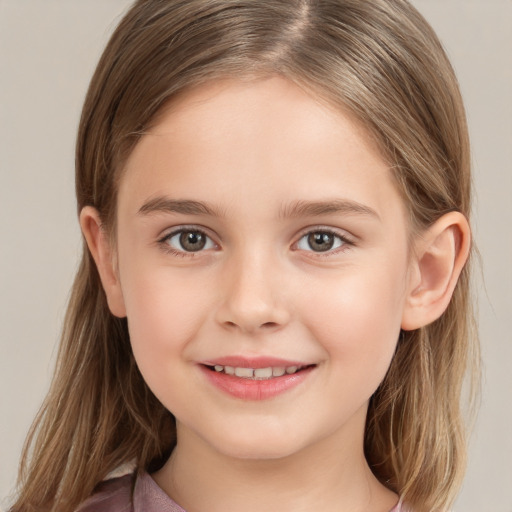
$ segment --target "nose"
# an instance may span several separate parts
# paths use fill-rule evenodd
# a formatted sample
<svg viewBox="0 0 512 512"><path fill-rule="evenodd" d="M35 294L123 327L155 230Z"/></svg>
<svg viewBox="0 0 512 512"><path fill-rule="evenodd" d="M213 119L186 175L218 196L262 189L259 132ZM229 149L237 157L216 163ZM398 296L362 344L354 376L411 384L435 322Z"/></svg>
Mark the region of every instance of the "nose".
<svg viewBox="0 0 512 512"><path fill-rule="evenodd" d="M290 319L290 304L285 299L285 292L282 276L277 264L268 258L249 256L235 261L227 262L221 285L221 298L216 314L217 320L225 329L238 331L252 334L267 331L278 330L288 323Z"/></svg>

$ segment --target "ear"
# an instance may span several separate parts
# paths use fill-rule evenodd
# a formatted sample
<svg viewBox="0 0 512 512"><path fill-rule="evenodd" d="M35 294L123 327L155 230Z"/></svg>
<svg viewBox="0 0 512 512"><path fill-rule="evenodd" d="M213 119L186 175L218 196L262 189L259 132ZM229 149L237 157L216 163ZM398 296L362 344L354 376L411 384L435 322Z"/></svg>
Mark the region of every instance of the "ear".
<svg viewBox="0 0 512 512"><path fill-rule="evenodd" d="M115 262L115 252L111 246L111 243L103 227L98 211L92 207L88 206L83 208L80 214L80 225L90 251L96 264L100 277L106 295L109 308L112 314L118 317L125 317L126 313L122 291Z"/></svg>
<svg viewBox="0 0 512 512"><path fill-rule="evenodd" d="M401 324L402 330L414 330L429 324L439 318L446 309L451 299L456 283L469 255L471 235L468 222L464 215L459 212L451 212L444 215L418 237L411 266L410 280Z"/></svg>

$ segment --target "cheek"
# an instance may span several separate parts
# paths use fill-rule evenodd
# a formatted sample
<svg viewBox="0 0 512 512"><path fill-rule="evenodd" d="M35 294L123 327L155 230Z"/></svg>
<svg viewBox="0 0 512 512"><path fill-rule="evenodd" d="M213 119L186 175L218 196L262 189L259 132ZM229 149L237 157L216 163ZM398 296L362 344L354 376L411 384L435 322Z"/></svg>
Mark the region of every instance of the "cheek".
<svg viewBox="0 0 512 512"><path fill-rule="evenodd" d="M123 288L132 348L138 365L151 388L155 386L153 381L163 378L167 379L176 372L171 370L177 359L186 358L186 350L189 342L194 339L208 309L203 292L199 293L187 278L174 275L167 268L156 271L141 271L137 272L126 273L130 278L123 284Z"/></svg>
<svg viewBox="0 0 512 512"><path fill-rule="evenodd" d="M322 345L328 356L331 367L348 382L353 382L355 386L368 387L368 396L372 394L385 375L395 350L399 334L404 302L404 277L402 272L387 267L378 270L362 269L358 270L354 269L337 279L324 282L322 288L311 294L302 309L308 317L305 321L314 338Z"/></svg>

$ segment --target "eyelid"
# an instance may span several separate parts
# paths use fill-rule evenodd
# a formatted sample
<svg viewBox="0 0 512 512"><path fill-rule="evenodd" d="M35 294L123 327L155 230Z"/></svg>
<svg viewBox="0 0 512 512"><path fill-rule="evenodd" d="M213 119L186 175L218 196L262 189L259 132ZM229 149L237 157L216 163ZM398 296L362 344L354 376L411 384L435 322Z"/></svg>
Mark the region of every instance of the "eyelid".
<svg viewBox="0 0 512 512"><path fill-rule="evenodd" d="M295 241L292 245L292 250L302 250L297 247L298 243L306 236L312 233L321 232L330 234L338 238L343 242L341 246L324 252L309 251L303 250L318 256L329 256L348 249L356 244L357 237L343 229L322 225L314 225L302 229L297 236ZM175 249L167 243L169 239L178 234L188 231L195 231L200 233L207 237L214 245L217 250L220 248L220 244L216 241L216 236L211 234L211 230L200 225L183 225L175 226L164 231L164 234L158 237L157 244L161 246L164 251L183 256L194 256L211 249L204 249L197 251L188 251Z"/></svg>
<svg viewBox="0 0 512 512"><path fill-rule="evenodd" d="M356 245L356 237L345 230L328 226L316 225L318 226L311 226L303 229L297 236L296 240L292 245L293 250L304 250L297 247L299 243L304 237L316 232L328 233L338 238L343 242L341 246L324 252L318 252L311 250L305 250L303 251L314 254L317 256L327 256L336 254Z"/></svg>
<svg viewBox="0 0 512 512"><path fill-rule="evenodd" d="M207 236L212 239L219 238L216 234L212 232L212 230L206 227L199 224L181 224L170 227L168 227L162 230L160 235L158 235L158 240L162 240L166 239L170 236L185 231L196 231L201 233Z"/></svg>
<svg viewBox="0 0 512 512"><path fill-rule="evenodd" d="M200 233L213 243L214 249L218 249L219 245L214 236L210 234L210 230L202 226L194 225L178 225L180 226L175 226L165 231L163 235L159 236L157 240L157 244L162 247L163 250L169 253L176 254L182 256L193 256L211 249L203 249L196 251L188 251L177 249L166 243L173 237L184 232L195 232Z"/></svg>

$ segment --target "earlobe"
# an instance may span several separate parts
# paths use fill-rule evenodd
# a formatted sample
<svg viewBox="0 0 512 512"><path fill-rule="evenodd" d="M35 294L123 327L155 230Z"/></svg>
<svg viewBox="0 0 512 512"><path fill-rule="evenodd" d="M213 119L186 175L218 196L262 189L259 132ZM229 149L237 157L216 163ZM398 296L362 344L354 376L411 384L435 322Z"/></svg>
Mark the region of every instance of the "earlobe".
<svg viewBox="0 0 512 512"><path fill-rule="evenodd" d="M411 277L402 319L402 330L414 330L429 324L439 318L446 309L451 299L456 283L469 255L471 234L468 222L464 215L459 212L451 212L444 215L425 231L419 239L416 245L416 253L412 262Z"/></svg>
<svg viewBox="0 0 512 512"><path fill-rule="evenodd" d="M102 223L98 211L92 207L88 206L83 208L80 214L80 225L90 251L96 264L107 299L109 308L113 315L121 318L126 316L125 306L117 270L115 267L114 254L110 241L102 226Z"/></svg>

